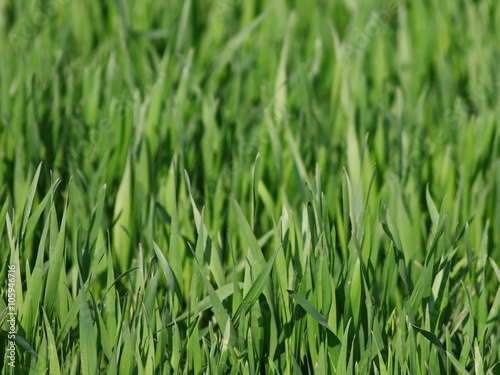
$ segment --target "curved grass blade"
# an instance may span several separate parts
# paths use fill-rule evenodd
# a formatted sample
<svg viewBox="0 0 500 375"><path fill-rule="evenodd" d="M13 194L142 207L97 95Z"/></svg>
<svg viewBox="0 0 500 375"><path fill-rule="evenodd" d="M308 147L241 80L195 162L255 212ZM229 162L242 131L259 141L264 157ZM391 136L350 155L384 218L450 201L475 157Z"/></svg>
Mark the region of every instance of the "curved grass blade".
<svg viewBox="0 0 500 375"><path fill-rule="evenodd" d="M29 342L25 338L18 334L14 334L14 342L26 351L32 355L36 358L38 358L38 354L35 351L31 346ZM4 330L0 330L0 337L5 339L8 340L9 338L9 332L8 332Z"/></svg>
<svg viewBox="0 0 500 375"><path fill-rule="evenodd" d="M23 238L25 234L28 221L30 215L37 186L41 170L42 163L40 163L37 169L34 177L29 189L27 197L25 201L21 225L21 234L20 238Z"/></svg>
<svg viewBox="0 0 500 375"><path fill-rule="evenodd" d="M249 311L263 291L266 285L266 283L270 274L276 257L278 252L282 245L280 245L275 251L255 281L239 306L234 316L235 325L241 313L244 312Z"/></svg>
<svg viewBox="0 0 500 375"><path fill-rule="evenodd" d="M326 328L330 332L338 339L334 332L328 324L324 316L315 309L315 308L307 299L291 290L287 290L290 296L314 319L318 323Z"/></svg>
<svg viewBox="0 0 500 375"><path fill-rule="evenodd" d="M224 327L224 330L230 318L223 305L221 300L215 291L211 284L205 276L201 267L197 260L195 252L191 245L189 244L191 250L194 258L194 263L201 276L203 280L211 302L213 307L214 313L220 328ZM230 325L231 331L230 340L231 344L233 344L235 337L233 324Z"/></svg>
<svg viewBox="0 0 500 375"><path fill-rule="evenodd" d="M453 354L445 350L442 345L439 341L435 334L426 330L420 328L413 324L411 325L415 330L421 334L441 351L442 353L446 354L456 368L459 374L463 375L470 374L461 363L455 358Z"/></svg>
<svg viewBox="0 0 500 375"><path fill-rule="evenodd" d="M250 262L250 266L256 268L256 272L260 272L265 263L265 259L262 252L257 240L250 226L234 196L231 196L233 202L236 209L238 222L243 233L248 243L250 250L248 257Z"/></svg>
<svg viewBox="0 0 500 375"><path fill-rule="evenodd" d="M220 300L224 300L230 296L234 293L234 283L230 283L219 288L215 292ZM192 310L200 313L212 307L210 296L206 297L195 306L197 307ZM165 325L169 327L173 325L194 315L194 313L189 311L182 314L173 321ZM243 290L243 283L238 283L238 287Z"/></svg>

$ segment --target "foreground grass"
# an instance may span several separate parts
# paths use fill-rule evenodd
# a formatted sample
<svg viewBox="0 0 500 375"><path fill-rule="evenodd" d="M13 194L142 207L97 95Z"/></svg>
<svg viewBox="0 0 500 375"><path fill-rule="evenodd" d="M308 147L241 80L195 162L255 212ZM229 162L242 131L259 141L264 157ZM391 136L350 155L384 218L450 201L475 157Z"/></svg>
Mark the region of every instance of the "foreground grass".
<svg viewBox="0 0 500 375"><path fill-rule="evenodd" d="M0 220L2 349L7 348L9 267L15 266L16 369L2 358L2 373L97 374L205 373L334 374L499 374L498 311L500 303L500 182L498 42L500 8L496 1L421 2L417 3L365 1L362 7L351 1L317 2L191 2L121 1L105 2L62 1L50 3L5 1L0 3ZM46 17L30 18L42 8Z"/></svg>

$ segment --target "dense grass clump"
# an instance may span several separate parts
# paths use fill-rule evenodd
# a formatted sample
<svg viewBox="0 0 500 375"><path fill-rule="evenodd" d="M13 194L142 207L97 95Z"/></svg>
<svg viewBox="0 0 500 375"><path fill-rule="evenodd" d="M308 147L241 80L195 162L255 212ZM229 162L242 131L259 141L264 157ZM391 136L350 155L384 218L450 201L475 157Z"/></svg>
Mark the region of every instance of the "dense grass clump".
<svg viewBox="0 0 500 375"><path fill-rule="evenodd" d="M162 1L0 0L0 352L13 355L0 358L2 374L38 374L499 374L500 240L500 78L498 73L500 5L497 0L423 1L260 1L256 0Z"/></svg>

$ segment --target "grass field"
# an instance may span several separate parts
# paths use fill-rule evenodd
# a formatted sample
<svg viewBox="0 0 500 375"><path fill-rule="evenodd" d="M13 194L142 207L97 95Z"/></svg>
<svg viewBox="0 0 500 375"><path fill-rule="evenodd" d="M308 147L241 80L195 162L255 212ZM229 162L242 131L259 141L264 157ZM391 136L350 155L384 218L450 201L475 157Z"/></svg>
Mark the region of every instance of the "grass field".
<svg viewBox="0 0 500 375"><path fill-rule="evenodd" d="M500 73L500 4L497 0L415 1L341 0L325 1L258 0L166 1L0 0L0 349L2 374L500 374L499 318L500 298Z"/></svg>

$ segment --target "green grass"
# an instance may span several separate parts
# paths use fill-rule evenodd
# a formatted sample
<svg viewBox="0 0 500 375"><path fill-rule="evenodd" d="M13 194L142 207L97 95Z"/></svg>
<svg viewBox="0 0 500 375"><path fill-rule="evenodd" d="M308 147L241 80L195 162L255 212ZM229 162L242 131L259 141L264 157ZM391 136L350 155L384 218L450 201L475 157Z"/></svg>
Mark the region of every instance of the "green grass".
<svg viewBox="0 0 500 375"><path fill-rule="evenodd" d="M500 298L500 103L498 75L500 7L496 0L388 2L374 0L296 1L159 1L0 0L0 319L0 353L8 349L9 266L15 265L16 368L3 356L0 365L4 374L405 374L500 374L499 318Z"/></svg>

